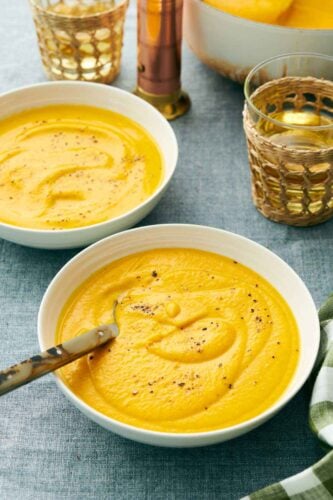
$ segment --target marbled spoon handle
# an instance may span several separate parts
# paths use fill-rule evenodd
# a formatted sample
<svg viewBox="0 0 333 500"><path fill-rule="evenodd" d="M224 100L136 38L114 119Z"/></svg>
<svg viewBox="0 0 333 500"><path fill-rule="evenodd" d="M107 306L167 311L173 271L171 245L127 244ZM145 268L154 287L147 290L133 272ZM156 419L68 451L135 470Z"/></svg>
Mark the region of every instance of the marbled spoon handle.
<svg viewBox="0 0 333 500"><path fill-rule="evenodd" d="M103 325L70 340L49 349L3 371L0 371L0 396L61 367L75 360L107 342L118 335L119 331L116 323L107 325Z"/></svg>

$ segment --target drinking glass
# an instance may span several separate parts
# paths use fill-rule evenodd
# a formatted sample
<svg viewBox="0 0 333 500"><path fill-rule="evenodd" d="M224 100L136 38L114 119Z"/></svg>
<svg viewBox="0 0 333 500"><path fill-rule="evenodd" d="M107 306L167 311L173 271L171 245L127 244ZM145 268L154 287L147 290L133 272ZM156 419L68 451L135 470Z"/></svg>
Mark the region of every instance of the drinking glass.
<svg viewBox="0 0 333 500"><path fill-rule="evenodd" d="M329 219L333 214L333 57L317 54L303 53L278 56L263 62L255 67L248 75L245 82L244 130L246 135L251 175L253 201L258 210L266 217L274 221L299 226L313 225Z"/></svg>
<svg viewBox="0 0 333 500"><path fill-rule="evenodd" d="M50 79L66 80L79 80L108 83L114 80L120 71L121 54L123 39L123 30L128 0L30 0L42 60L45 71Z"/></svg>

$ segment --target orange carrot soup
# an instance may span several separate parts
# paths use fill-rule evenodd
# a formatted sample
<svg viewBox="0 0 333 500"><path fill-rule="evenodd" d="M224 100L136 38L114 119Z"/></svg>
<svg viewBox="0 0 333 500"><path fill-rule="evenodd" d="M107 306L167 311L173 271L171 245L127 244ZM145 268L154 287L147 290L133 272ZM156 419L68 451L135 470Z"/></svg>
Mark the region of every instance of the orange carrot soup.
<svg viewBox="0 0 333 500"><path fill-rule="evenodd" d="M294 316L284 299L265 279L243 265L223 256L193 249L158 249L132 255L112 263L95 273L76 290L65 305L58 324L57 342L63 342L98 325L113 322L112 305L117 298L116 318L120 329L120 335L111 343L61 369L60 377L75 394L93 408L114 419L137 427L166 432L200 432L228 427L255 417L273 405L281 396L293 377L299 358L299 335Z"/></svg>

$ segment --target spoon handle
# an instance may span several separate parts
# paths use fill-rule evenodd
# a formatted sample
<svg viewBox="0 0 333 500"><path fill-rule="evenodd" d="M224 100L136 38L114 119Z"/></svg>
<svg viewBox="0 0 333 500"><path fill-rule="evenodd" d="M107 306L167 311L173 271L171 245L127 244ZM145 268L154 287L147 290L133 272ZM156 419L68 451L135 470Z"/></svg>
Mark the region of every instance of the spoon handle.
<svg viewBox="0 0 333 500"><path fill-rule="evenodd" d="M90 352L97 347L102 345L118 335L118 326L115 324L104 325L100 326L70 340L49 349L22 362L12 366L0 372L0 396L34 380L65 365Z"/></svg>

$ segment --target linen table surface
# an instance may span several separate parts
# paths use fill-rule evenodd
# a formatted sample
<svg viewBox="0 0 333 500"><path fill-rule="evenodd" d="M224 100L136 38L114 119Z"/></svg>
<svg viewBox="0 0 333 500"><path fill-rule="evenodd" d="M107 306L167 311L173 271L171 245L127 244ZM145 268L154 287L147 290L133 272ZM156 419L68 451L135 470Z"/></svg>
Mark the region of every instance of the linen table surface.
<svg viewBox="0 0 333 500"><path fill-rule="evenodd" d="M0 399L0 500L125 499L184 500L237 499L266 485L302 471L323 457L325 452L308 428L308 411L311 388L308 384L277 416L256 430L236 440L210 447L184 450L156 448L131 442L101 428L86 418L66 400L49 375ZM174 223L192 223L209 225L232 231L253 239L271 249L290 264L307 284L318 307L326 298L333 287L333 263L332 254L333 220L313 228L294 228L275 224L263 218L251 203L249 171L242 125L243 92L240 86L225 79L203 66L185 46L183 57L183 83L192 98L192 109L187 115L172 123L179 142L180 154L177 170L169 189L161 202L141 224ZM51 278L77 251L44 251L26 248L0 240L0 369L38 352L37 332L37 316L40 300ZM27 0L0 0L0 92L46 80L41 65L29 6ZM121 77L114 84L129 91L134 88L136 75L136 17L134 3L128 11Z"/></svg>

